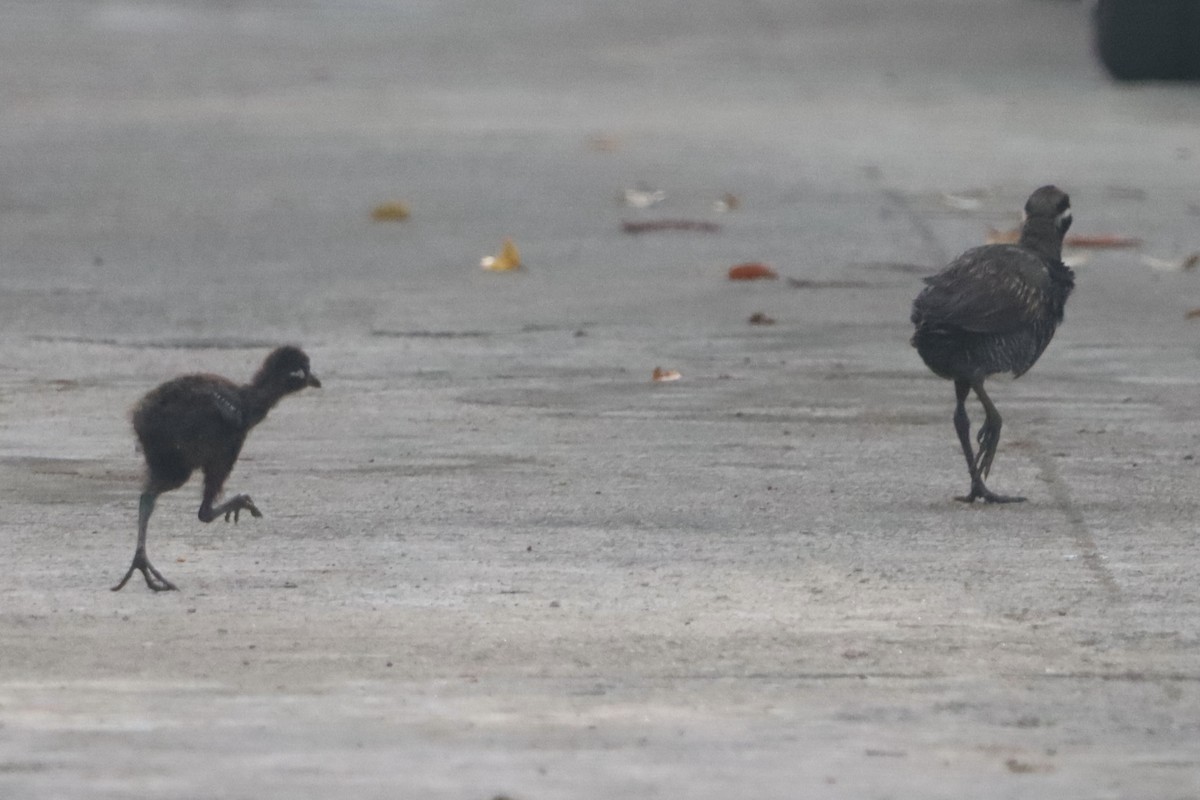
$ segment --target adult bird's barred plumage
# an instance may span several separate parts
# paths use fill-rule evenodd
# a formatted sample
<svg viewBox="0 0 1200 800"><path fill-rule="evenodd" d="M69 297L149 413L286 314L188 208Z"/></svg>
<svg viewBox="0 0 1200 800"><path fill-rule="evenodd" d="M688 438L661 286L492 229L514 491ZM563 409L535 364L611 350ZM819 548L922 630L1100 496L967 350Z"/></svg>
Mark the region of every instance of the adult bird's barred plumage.
<svg viewBox="0 0 1200 800"><path fill-rule="evenodd" d="M957 499L964 501L1011 502L1024 498L996 495L984 485L996 452L1003 420L982 386L987 376L1010 371L1016 378L1029 370L1043 353L1063 319L1065 304L1074 286L1074 272L1061 261L1063 238L1072 221L1069 196L1055 186L1042 186L1027 199L1019 243L1012 245L987 245L966 251L940 272L926 279L926 286L914 301L911 319L916 328L911 342L933 373L955 382L957 401L953 422L971 475L970 493ZM973 390L985 409L986 420L978 431L979 451L972 452L965 400Z"/></svg>
<svg viewBox="0 0 1200 800"><path fill-rule="evenodd" d="M307 387L321 387L320 381L311 373L309 356L295 346L283 346L270 353L250 383L240 386L225 378L209 374L184 375L164 383L145 395L133 411L133 426L145 458L147 470L139 505L138 538L133 563L113 591L120 591L135 571L141 571L149 588L155 591L176 589L149 561L146 552L147 527L158 496L183 485L197 468L204 473L203 494L198 516L205 524L221 516L236 521L241 510L257 517L263 516L248 495L240 494L217 506L213 505L234 465L249 431L260 422L282 397Z"/></svg>

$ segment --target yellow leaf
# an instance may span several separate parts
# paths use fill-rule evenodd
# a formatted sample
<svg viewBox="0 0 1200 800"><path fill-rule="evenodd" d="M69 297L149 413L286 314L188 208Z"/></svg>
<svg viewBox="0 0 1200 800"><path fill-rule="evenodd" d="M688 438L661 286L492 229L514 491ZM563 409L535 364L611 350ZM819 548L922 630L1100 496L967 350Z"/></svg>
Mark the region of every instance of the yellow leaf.
<svg viewBox="0 0 1200 800"><path fill-rule="evenodd" d="M389 201L376 206L372 211L372 219L376 221L402 221L407 219L410 215L410 210L407 204L401 201Z"/></svg>
<svg viewBox="0 0 1200 800"><path fill-rule="evenodd" d="M510 238L505 238L499 255L495 256L486 256L481 261L481 267L486 270L495 271L511 271L521 268L521 262L518 250Z"/></svg>

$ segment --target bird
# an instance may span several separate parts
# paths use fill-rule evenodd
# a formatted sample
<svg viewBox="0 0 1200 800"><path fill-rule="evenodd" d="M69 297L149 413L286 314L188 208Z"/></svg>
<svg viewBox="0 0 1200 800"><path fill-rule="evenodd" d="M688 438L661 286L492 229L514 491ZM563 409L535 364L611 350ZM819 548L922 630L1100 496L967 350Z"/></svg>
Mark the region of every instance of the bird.
<svg viewBox="0 0 1200 800"><path fill-rule="evenodd" d="M1062 262L1063 239L1073 220L1069 195L1052 184L1035 189L1026 202L1020 236L1016 244L992 244L968 249L938 273L924 279L926 285L913 302L911 320L916 329L910 341L932 373L954 382L956 401L953 424L966 460L971 482L968 494L955 498L964 502L1006 503L1023 501L1025 497L997 495L985 486L998 446L1002 424L1001 415L983 387L990 375L1009 372L1016 378L1028 371L1044 352L1064 316L1065 304L1074 287L1074 272ZM976 434L980 449L973 453L965 401L972 390L984 409L985 419Z"/></svg>
<svg viewBox="0 0 1200 800"><path fill-rule="evenodd" d="M177 590L148 560L146 549L148 523L159 495L184 485L197 468L204 476L202 499L197 516L205 524L222 516L236 523L242 510L257 518L263 516L249 495L239 494L214 507L249 433L283 397L308 387L319 388L321 383L311 370L309 357L298 347L288 345L272 350L248 384L240 385L214 374L187 374L168 381L147 393L132 410L132 424L146 462L146 472L139 503L137 546L130 567L113 591L121 590L136 570L141 572L149 588L155 592Z"/></svg>

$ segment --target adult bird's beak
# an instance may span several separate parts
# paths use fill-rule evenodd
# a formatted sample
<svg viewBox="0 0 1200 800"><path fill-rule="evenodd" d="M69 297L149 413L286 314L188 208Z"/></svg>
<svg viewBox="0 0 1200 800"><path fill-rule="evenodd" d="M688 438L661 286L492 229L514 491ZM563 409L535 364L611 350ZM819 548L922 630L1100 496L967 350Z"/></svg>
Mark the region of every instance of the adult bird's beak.
<svg viewBox="0 0 1200 800"><path fill-rule="evenodd" d="M308 373L306 382L306 386L314 388L321 388L322 385L319 379L312 373Z"/></svg>

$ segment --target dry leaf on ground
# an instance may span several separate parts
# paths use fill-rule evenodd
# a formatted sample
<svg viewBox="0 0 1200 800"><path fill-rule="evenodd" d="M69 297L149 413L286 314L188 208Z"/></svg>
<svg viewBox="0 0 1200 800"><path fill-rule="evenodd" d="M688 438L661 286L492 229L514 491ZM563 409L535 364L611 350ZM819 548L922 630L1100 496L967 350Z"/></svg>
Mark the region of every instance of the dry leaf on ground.
<svg viewBox="0 0 1200 800"><path fill-rule="evenodd" d="M408 219L411 213L408 205L401 201L389 201L378 205L372 210L371 216L374 221L403 221Z"/></svg>
<svg viewBox="0 0 1200 800"><path fill-rule="evenodd" d="M481 261L481 267L486 270L502 272L516 270L522 266L518 250L510 238L505 238L502 245L501 252L496 256L486 256Z"/></svg>
<svg viewBox="0 0 1200 800"><path fill-rule="evenodd" d="M736 210L740 207L741 202L739 197L732 193L725 193L717 200L713 204L714 209L719 212L726 212Z"/></svg>
<svg viewBox="0 0 1200 800"><path fill-rule="evenodd" d="M760 262L748 262L732 266L727 273L730 280L741 280L774 279L778 278L778 274L769 266Z"/></svg>
<svg viewBox="0 0 1200 800"><path fill-rule="evenodd" d="M669 382L681 380L682 376L680 372L676 370L665 370L660 367L656 367L652 374L652 380L656 382Z"/></svg>
<svg viewBox="0 0 1200 800"><path fill-rule="evenodd" d="M1064 245L1068 247L1087 249L1107 249L1130 248L1139 246L1143 243L1140 238L1116 234L1069 234L1064 239ZM1016 244L1020 238L1020 229L1001 230L989 227L985 240L987 244Z"/></svg>
<svg viewBox="0 0 1200 800"><path fill-rule="evenodd" d="M1116 234L1074 234L1065 237L1064 244L1069 247L1102 249L1111 248L1128 248L1140 246L1142 242L1141 238Z"/></svg>
<svg viewBox="0 0 1200 800"><path fill-rule="evenodd" d="M1020 232L1018 229L1003 230L989 227L985 239L985 244L1015 244L1019 240Z"/></svg>

